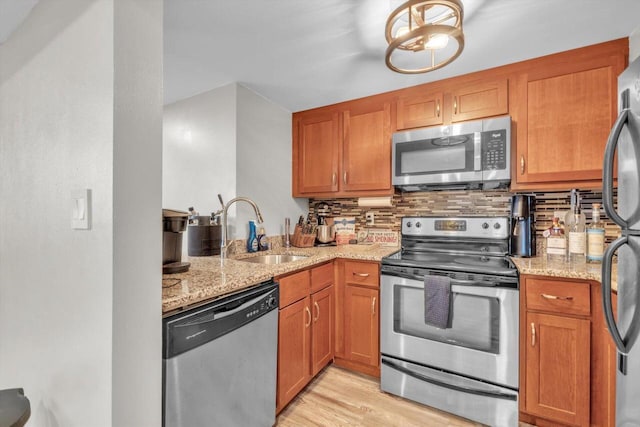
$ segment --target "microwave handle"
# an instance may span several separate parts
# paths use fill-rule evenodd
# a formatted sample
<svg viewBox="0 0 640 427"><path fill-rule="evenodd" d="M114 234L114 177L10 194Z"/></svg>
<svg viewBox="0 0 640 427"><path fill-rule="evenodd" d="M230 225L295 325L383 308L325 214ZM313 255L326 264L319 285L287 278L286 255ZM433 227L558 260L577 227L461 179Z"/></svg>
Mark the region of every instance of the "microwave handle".
<svg viewBox="0 0 640 427"><path fill-rule="evenodd" d="M482 171L482 147L481 140L482 142L481 132L474 132L474 167L474 171Z"/></svg>

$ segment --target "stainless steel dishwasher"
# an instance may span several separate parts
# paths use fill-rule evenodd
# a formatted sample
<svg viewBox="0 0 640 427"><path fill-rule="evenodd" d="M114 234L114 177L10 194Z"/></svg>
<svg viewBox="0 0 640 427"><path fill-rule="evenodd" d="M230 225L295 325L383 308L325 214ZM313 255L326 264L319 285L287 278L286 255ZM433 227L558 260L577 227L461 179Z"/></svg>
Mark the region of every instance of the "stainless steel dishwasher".
<svg viewBox="0 0 640 427"><path fill-rule="evenodd" d="M277 284L268 281L250 289L185 312L163 319L163 427L253 426L260 427L275 425L275 405L276 387L278 308L279 296Z"/></svg>

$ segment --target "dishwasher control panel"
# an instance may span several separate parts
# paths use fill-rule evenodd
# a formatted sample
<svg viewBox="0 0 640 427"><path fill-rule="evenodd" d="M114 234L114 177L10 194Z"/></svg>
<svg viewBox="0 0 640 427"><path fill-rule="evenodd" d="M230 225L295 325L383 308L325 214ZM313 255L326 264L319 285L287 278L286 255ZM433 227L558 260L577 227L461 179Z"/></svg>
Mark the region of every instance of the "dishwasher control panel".
<svg viewBox="0 0 640 427"><path fill-rule="evenodd" d="M279 304L279 289L277 284L270 281L244 291L228 296L191 310L168 317L163 320L163 357L166 359L188 351L235 330L249 323L278 308Z"/></svg>

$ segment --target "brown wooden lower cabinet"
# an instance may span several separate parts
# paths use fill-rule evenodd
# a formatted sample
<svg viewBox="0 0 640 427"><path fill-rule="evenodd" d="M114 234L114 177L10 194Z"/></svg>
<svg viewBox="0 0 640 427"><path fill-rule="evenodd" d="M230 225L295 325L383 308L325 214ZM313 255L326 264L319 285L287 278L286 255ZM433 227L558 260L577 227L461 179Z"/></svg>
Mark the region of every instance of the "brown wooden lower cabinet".
<svg viewBox="0 0 640 427"><path fill-rule="evenodd" d="M379 263L375 262L348 260L339 259L336 263L336 342L335 363L340 366L376 377L380 377L379 320Z"/></svg>
<svg viewBox="0 0 640 427"><path fill-rule="evenodd" d="M378 312L379 290L351 285L345 285L344 309L345 315L344 319L345 339L345 358L355 362L375 367L379 365L379 317Z"/></svg>
<svg viewBox="0 0 640 427"><path fill-rule="evenodd" d="M525 275L521 277L520 352L520 420L539 426L603 426L614 427L615 395L615 352L604 323L599 282Z"/></svg>
<svg viewBox="0 0 640 427"><path fill-rule="evenodd" d="M334 344L334 309L333 262L275 279L280 283L280 299L278 345L278 363L276 405L276 412L280 412L311 380L321 369L333 360Z"/></svg>
<svg viewBox="0 0 640 427"><path fill-rule="evenodd" d="M579 319L563 316L527 312L527 325L528 332L526 358L526 411L531 414L573 425L589 425L590 348L590 321L586 319Z"/></svg>

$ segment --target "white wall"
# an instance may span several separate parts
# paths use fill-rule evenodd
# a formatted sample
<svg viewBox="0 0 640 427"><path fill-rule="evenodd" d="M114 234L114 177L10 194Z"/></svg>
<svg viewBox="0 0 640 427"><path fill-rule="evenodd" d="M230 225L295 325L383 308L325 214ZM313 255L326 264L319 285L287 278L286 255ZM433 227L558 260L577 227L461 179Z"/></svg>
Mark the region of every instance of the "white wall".
<svg viewBox="0 0 640 427"><path fill-rule="evenodd" d="M259 206L264 219L264 225L267 235L284 235L284 217L290 217L293 225L299 215L308 212L308 199L295 199L291 197L292 185L292 122L291 113L242 85L238 85L237 122L237 185L238 195L244 195L253 199ZM245 239L248 229L247 221L255 219L255 215L251 209L239 209L237 215L238 235Z"/></svg>
<svg viewBox="0 0 640 427"><path fill-rule="evenodd" d="M629 39L629 62L633 62L632 61L640 56L640 27L638 27L630 34Z"/></svg>
<svg viewBox="0 0 640 427"><path fill-rule="evenodd" d="M222 194L225 203L236 195L236 145L236 84L231 84L165 106L163 120L163 194L162 203L164 208L186 210L192 205L202 215L207 215L221 208L216 194Z"/></svg>
<svg viewBox="0 0 640 427"><path fill-rule="evenodd" d="M163 207L184 210L193 205L203 216L221 208L216 194L221 193L225 203L237 196L249 197L257 202L265 221L265 230L268 235L283 234L284 216L295 218L306 210L308 199L292 199L291 194L291 113L241 85L234 83L165 106L163 124ZM233 205L229 211L229 233L231 238L237 239L246 238L248 229L247 220L256 218L253 210L247 203L241 202ZM187 240L183 239L183 254L186 254Z"/></svg>
<svg viewBox="0 0 640 427"><path fill-rule="evenodd" d="M142 218L160 207L159 158L158 74L161 44L161 4L148 0L130 2L126 11L114 6L115 0L41 0L27 19L0 48L0 388L23 387L31 403L32 414L28 425L57 427L129 425L159 425L161 408L159 389L161 366L159 247L160 217ZM142 52L142 58L149 63L144 78L149 79L143 89L147 112L137 115L138 100L128 107L142 122L122 124L125 87L114 88L114 81L130 88L140 82L139 64L128 63L138 49L144 49L146 44L157 46L151 54ZM70 226L70 196L72 189L91 188L94 208L91 231L73 231ZM114 150L117 173L124 170L123 178L131 177L131 163L119 163L130 154L138 162L142 183L126 191L120 177L114 177ZM124 228L125 212L142 216ZM141 25L135 42L130 41L132 26ZM140 160L137 144L141 143L148 158ZM140 258L122 259L128 254L145 252ZM124 381L124 376L140 369L140 375ZM137 225L141 226L130 236L122 236ZM123 289L138 286L128 297ZM126 254L114 253L129 244ZM136 204L138 199L146 206L138 211ZM121 24L129 29L121 34ZM146 126L144 135L138 126ZM124 325L135 330L125 332Z"/></svg>
<svg viewBox="0 0 640 427"><path fill-rule="evenodd" d="M163 81L162 68L163 6L160 0L113 0L115 8L114 54L115 88L113 107L114 113L113 158L113 235L112 390L112 426L156 427L161 425L162 375L162 295L161 290L162 228L161 205L162 189L162 145Z"/></svg>

